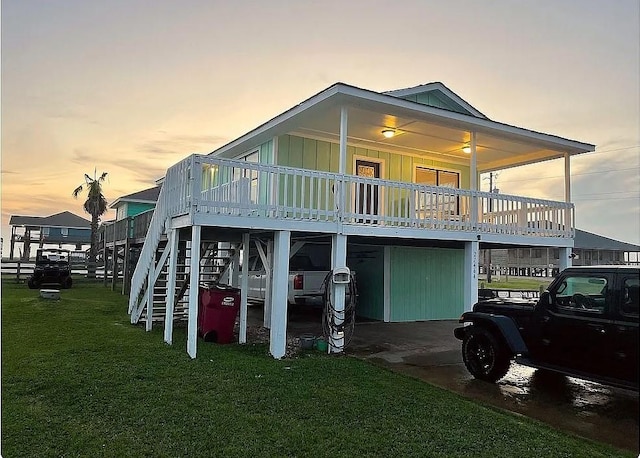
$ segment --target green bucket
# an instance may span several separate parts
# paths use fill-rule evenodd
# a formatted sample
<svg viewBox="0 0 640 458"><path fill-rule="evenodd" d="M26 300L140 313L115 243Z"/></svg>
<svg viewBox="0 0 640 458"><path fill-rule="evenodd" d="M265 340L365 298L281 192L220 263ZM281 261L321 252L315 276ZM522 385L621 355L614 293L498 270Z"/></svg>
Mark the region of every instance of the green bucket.
<svg viewBox="0 0 640 458"><path fill-rule="evenodd" d="M315 349L321 352L327 352L328 348L327 342L322 338L318 338L315 342Z"/></svg>

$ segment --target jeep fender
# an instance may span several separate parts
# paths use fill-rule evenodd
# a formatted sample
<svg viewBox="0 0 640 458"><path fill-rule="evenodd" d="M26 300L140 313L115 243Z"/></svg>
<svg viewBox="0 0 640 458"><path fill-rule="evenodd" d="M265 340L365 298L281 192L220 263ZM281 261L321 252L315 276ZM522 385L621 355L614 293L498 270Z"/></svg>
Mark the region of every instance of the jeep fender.
<svg viewBox="0 0 640 458"><path fill-rule="evenodd" d="M529 351L514 321L510 318L506 316L479 312L467 312L461 317L460 322L471 322L473 326L479 327L483 327L490 330L500 336L508 346L513 355L528 355ZM462 340L470 326L466 326L455 329L454 333L456 338Z"/></svg>

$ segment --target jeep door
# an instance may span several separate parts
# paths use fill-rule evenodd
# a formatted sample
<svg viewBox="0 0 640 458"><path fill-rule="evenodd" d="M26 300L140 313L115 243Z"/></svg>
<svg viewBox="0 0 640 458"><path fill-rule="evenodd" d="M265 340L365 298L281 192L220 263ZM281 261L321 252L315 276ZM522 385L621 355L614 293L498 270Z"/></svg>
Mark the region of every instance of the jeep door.
<svg viewBox="0 0 640 458"><path fill-rule="evenodd" d="M619 273L619 282L618 295L612 316L610 327L611 343L609 359L612 363L612 376L632 383L638 386L638 358L639 336L638 331L639 325L640 279L637 272L623 273Z"/></svg>
<svg viewBox="0 0 640 458"><path fill-rule="evenodd" d="M551 302L537 316L540 331L536 359L550 364L577 371L603 375L612 371L608 361L609 353L607 349L609 345L608 325L610 321L608 309L611 301L611 274L567 273L565 277L555 285L551 293Z"/></svg>

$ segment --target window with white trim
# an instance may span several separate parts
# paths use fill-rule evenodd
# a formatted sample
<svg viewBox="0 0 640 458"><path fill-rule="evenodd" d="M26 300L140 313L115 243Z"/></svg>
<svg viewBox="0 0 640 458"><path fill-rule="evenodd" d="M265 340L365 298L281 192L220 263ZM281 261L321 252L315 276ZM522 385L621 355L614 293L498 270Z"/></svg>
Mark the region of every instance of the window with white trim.
<svg viewBox="0 0 640 458"><path fill-rule="evenodd" d="M419 211L437 212L439 217L459 214L459 196L455 193L439 192L435 193L419 191L417 202ZM415 183L454 189L459 189L460 185L460 173L455 171L450 171L431 168L420 166L416 166L415 179Z"/></svg>

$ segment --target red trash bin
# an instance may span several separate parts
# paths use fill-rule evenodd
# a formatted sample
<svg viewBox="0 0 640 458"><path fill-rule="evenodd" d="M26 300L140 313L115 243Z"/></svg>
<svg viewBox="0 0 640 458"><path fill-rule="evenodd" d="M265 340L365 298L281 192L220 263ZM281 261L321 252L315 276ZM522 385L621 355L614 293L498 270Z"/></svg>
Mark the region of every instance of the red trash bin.
<svg viewBox="0 0 640 458"><path fill-rule="evenodd" d="M215 285L208 288L200 288L199 299L198 327L200 335L208 342L215 342L224 344L233 342L233 333L240 305L240 289L225 285Z"/></svg>

